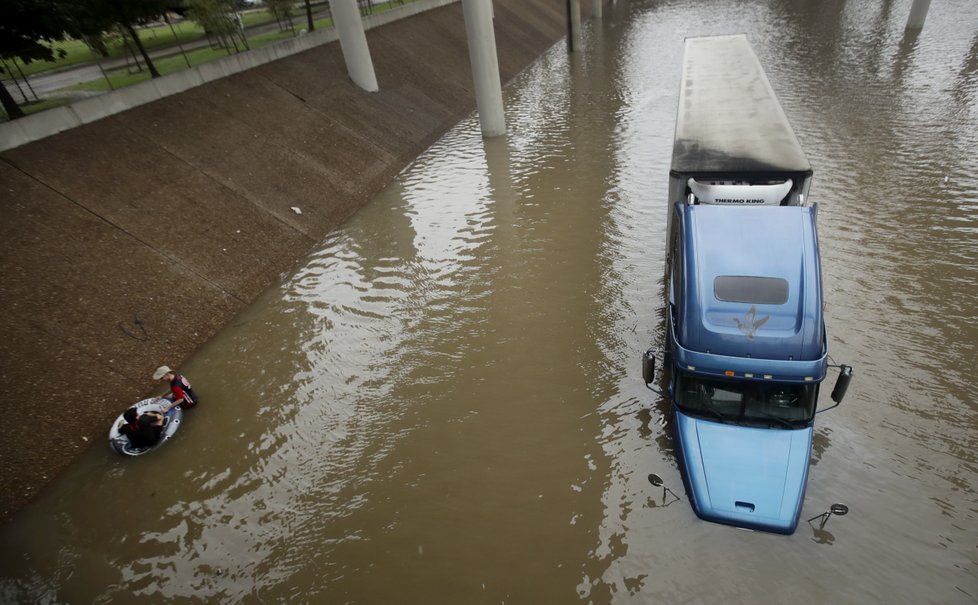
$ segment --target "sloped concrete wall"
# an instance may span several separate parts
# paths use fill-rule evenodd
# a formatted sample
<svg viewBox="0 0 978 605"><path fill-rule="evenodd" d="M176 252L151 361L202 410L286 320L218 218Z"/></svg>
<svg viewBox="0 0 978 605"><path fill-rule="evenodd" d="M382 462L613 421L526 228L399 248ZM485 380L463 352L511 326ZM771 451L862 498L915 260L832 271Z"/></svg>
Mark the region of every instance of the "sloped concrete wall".
<svg viewBox="0 0 978 605"><path fill-rule="evenodd" d="M349 83L338 43L331 43L0 153L0 310L0 411L1 517L7 518L93 441L100 448L109 422L125 404L144 396L152 386L151 372L159 363L179 364L336 227L392 180L399 171L475 107L461 5L456 3L367 31L381 92L369 95ZM565 35L565 0L495 0L495 25L501 77L506 82ZM77 411L77 426L50 420L65 406Z"/></svg>

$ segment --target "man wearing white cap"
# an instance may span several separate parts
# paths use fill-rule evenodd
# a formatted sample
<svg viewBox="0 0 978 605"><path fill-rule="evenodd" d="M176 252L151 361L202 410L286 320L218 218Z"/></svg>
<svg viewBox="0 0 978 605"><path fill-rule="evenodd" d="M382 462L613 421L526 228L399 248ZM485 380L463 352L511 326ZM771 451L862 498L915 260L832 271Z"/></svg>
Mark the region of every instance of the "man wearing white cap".
<svg viewBox="0 0 978 605"><path fill-rule="evenodd" d="M178 405L185 409L193 407L197 404L199 400L190 383L185 377L177 373L167 366L163 365L158 368L154 373L154 380L160 380L170 383L171 394L166 397L172 402L162 410L165 414L170 409Z"/></svg>

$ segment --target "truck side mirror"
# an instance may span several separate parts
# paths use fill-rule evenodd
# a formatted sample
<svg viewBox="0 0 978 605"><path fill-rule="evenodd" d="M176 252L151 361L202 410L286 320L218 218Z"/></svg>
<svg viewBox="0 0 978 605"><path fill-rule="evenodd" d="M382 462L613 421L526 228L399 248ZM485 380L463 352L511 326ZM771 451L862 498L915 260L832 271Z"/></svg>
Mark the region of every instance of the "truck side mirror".
<svg viewBox="0 0 978 605"><path fill-rule="evenodd" d="M852 367L842 364L839 376L831 394L831 399L838 404L842 402L852 378Z"/></svg>
<svg viewBox="0 0 978 605"><path fill-rule="evenodd" d="M643 378L646 385L650 385L654 381L655 373L655 365L656 361L654 349L649 349L643 354L642 361Z"/></svg>

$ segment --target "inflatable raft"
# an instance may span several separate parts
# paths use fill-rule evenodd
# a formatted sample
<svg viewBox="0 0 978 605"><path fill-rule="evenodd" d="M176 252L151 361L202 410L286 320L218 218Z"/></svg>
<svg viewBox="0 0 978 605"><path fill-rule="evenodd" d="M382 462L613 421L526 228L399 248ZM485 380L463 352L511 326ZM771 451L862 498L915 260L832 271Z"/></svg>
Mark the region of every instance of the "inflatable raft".
<svg viewBox="0 0 978 605"><path fill-rule="evenodd" d="M180 406L176 406L164 414L164 424L162 433L158 442L154 446L139 448L134 448L127 437L119 432L119 425L125 421L121 413L110 427L109 438L111 448L120 454L130 456L137 456L145 454L158 448L171 439L180 427L183 411ZM162 412L164 405L168 405L169 402L161 398L150 398L141 401L133 406L139 415L149 412Z"/></svg>

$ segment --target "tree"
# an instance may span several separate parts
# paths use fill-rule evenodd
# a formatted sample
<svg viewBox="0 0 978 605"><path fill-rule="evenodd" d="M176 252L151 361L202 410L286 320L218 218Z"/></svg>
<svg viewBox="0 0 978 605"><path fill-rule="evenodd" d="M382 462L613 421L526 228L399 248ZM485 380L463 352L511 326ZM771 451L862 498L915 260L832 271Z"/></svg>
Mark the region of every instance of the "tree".
<svg viewBox="0 0 978 605"><path fill-rule="evenodd" d="M65 50L56 50L50 45L69 36L87 41L98 51L103 34L117 24L130 38L143 56L152 77L159 77L159 73L152 62L133 25L151 18L159 17L166 6L177 0L0 0L0 59L18 59L26 64L35 61L52 61L65 55ZM0 85L0 102L11 119L23 117L24 113L4 86ZM5 71L0 64L0 74Z"/></svg>
<svg viewBox="0 0 978 605"><path fill-rule="evenodd" d="M148 20L159 18L169 3L169 0L73 0L62 0L68 7L69 33L74 37L81 39L100 37L117 25L123 34L130 39L142 56L153 78L160 76L135 29L136 25Z"/></svg>
<svg viewBox="0 0 978 605"><path fill-rule="evenodd" d="M91 51L105 57L109 57L109 51L107 43L107 37L116 35L110 32L114 29L115 21L111 16L97 11L84 0L80 0L70 4L66 15L68 35L85 43Z"/></svg>
<svg viewBox="0 0 978 605"><path fill-rule="evenodd" d="M38 60L52 60L65 54L64 50L56 51L49 44L64 38L66 27L64 4L61 0L3 0L0 4L0 58L5 59L20 60L26 64ZM0 84L0 101L11 120L25 115L4 85ZM0 64L0 73L6 72Z"/></svg>
<svg viewBox="0 0 978 605"><path fill-rule="evenodd" d="M311 0L304 0L305 8L307 19L307 26L310 33L314 31L315 28L310 1Z"/></svg>
<svg viewBox="0 0 978 605"><path fill-rule="evenodd" d="M266 5L272 13L280 27L280 31L284 31L288 30L295 31L294 25L292 21L292 13L294 0L265 0Z"/></svg>
<svg viewBox="0 0 978 605"><path fill-rule="evenodd" d="M162 13L166 4L164 0L84 0L83 4L90 4L93 8L97 9L96 14L110 16L127 34L141 53L153 79L161 76L153 63L140 38L134 27L134 24L152 18L158 18Z"/></svg>
<svg viewBox="0 0 978 605"><path fill-rule="evenodd" d="M237 49L236 37L240 37L245 44L242 28L231 0L186 0L188 18L199 24L208 36L216 36L219 46L226 48L230 55L230 49L232 45Z"/></svg>

